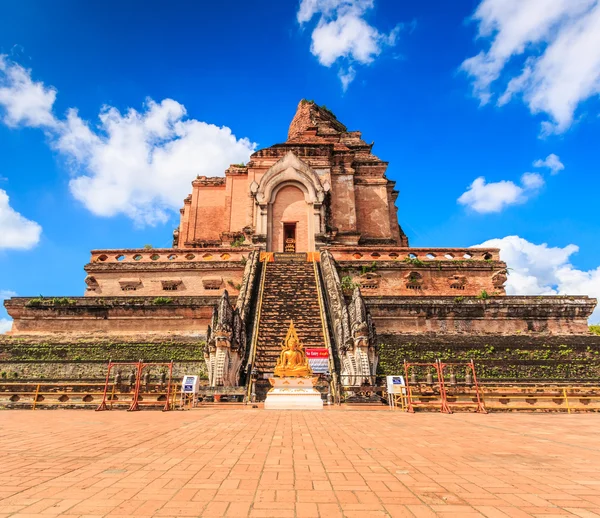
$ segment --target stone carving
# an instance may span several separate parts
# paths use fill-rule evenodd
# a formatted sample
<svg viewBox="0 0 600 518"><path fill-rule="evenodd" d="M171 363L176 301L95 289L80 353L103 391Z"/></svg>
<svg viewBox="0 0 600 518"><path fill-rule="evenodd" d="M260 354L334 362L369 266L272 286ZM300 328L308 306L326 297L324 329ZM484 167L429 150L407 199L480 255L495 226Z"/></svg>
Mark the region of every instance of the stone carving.
<svg viewBox="0 0 600 518"><path fill-rule="evenodd" d="M359 276L358 279L361 289L377 289L379 286L381 275L373 272L368 272Z"/></svg>
<svg viewBox="0 0 600 518"><path fill-rule="evenodd" d="M239 386L239 372L245 354L246 340L244 324L238 310L231 306L228 293L225 289L218 305L214 310L211 323L208 329L207 336L207 345L204 355L208 373L210 386Z"/></svg>
<svg viewBox="0 0 600 518"><path fill-rule="evenodd" d="M322 251L321 256L321 264L329 309L342 377L342 384L346 386L357 386L365 384L371 384L377 368L378 358L375 328L359 288L355 289L349 306L347 306L344 298L338 273L332 256L329 251Z"/></svg>
<svg viewBox="0 0 600 518"><path fill-rule="evenodd" d="M504 285L507 280L507 271L508 270L504 269L498 271L493 274L492 279L492 283L494 287L494 288L504 290Z"/></svg>
<svg viewBox="0 0 600 518"><path fill-rule="evenodd" d="M202 282L204 289L211 290L215 290L220 288L223 283L223 281L222 277L214 277L210 276L212 277L203 277Z"/></svg>
<svg viewBox="0 0 600 518"><path fill-rule="evenodd" d="M423 278L421 274L417 272L411 271L405 276L406 282L406 288L414 290L421 290L423 286Z"/></svg>
<svg viewBox="0 0 600 518"><path fill-rule="evenodd" d="M100 287L98 282L96 278L93 276L89 275L85 278L85 282L87 286L87 291L95 291Z"/></svg>
<svg viewBox="0 0 600 518"><path fill-rule="evenodd" d="M375 375L378 361L375 328L370 314L367 309L359 287L355 288L349 309L352 342L350 348L346 350L342 368L343 375L349 377L347 384L354 385L371 384L373 380L371 377Z"/></svg>
<svg viewBox="0 0 600 518"><path fill-rule="evenodd" d="M460 290L464 290L467 283L467 279L466 276L455 275L451 275L448 279L451 290L452 289Z"/></svg>

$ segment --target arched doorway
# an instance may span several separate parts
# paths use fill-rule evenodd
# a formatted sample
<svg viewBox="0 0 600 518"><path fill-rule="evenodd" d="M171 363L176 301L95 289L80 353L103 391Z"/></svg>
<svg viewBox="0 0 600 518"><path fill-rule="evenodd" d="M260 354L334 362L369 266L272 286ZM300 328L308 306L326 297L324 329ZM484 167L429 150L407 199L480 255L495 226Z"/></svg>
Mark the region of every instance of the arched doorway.
<svg viewBox="0 0 600 518"><path fill-rule="evenodd" d="M304 192L299 186L287 183L274 190L273 194L274 198L270 212L270 224L271 228L269 250L276 252L307 252L309 248L309 205L306 201Z"/></svg>
<svg viewBox="0 0 600 518"><path fill-rule="evenodd" d="M324 232L325 209L323 205L325 194L329 189L329 185L322 186L318 175L305 163L300 160L290 151L268 170L263 174L258 183L254 182L250 185L250 192L255 201L252 212L256 242L265 243L268 252L284 252L284 238L285 233L295 240L294 247L296 252L311 252L316 250L316 237Z"/></svg>

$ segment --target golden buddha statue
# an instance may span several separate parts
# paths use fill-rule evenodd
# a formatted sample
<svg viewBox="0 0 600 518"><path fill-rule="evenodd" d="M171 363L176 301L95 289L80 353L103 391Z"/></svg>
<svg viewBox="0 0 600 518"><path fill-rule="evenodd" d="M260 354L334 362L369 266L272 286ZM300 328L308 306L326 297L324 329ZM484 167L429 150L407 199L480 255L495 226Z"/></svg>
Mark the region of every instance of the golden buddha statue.
<svg viewBox="0 0 600 518"><path fill-rule="evenodd" d="M275 376L282 377L306 377L312 374L304 349L298 338L293 322L291 321L286 337L282 345L282 351L277 362L274 372Z"/></svg>

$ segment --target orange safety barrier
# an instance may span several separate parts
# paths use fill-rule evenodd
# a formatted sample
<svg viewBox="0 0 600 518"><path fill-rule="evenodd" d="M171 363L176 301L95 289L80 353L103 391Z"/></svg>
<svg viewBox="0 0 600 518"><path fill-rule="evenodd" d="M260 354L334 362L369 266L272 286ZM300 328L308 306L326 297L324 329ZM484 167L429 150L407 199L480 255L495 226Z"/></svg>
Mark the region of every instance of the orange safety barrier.
<svg viewBox="0 0 600 518"><path fill-rule="evenodd" d="M171 402L172 374L173 362L167 363L162 362L158 363L146 363L141 360L137 362L109 362L105 383L102 401L95 411L102 411L112 409L113 404L125 404L129 402L114 402L114 389L115 385L113 384L113 392L107 403L108 389L110 382L110 374L112 369L117 366L135 366L136 375L134 392L132 399L129 403L128 411L136 411L140 409L140 405L156 405L157 401L143 401L143 397L140 399L140 391L143 371L146 367L157 366L168 367L168 377L166 397L163 411L169 411L173 406Z"/></svg>
<svg viewBox="0 0 600 518"><path fill-rule="evenodd" d="M467 362L441 362L439 359L432 363L410 362L404 361L405 381L407 390L406 401L406 410L413 414L415 407L420 406L431 407L434 400L439 400L440 412L449 414L453 413L450 406L467 405L471 406L475 403L476 412L487 413L479 385L477 379L475 366L473 361ZM445 369L450 366L453 369L463 367L471 371L472 375L472 382L475 389L475 401L458 401L458 395L452 393L449 400L447 384L445 378ZM428 374L431 374L431 380L427 382L432 388L432 395L419 395L420 401L416 401L411 384L415 386L415 380L411 381L412 375L415 372L410 370L419 367L424 367L428 369ZM438 380L433 380L435 374ZM435 394L436 387L438 394ZM454 381L450 387L454 386Z"/></svg>
<svg viewBox="0 0 600 518"><path fill-rule="evenodd" d="M450 405L456 406L463 405L473 406L474 402L476 405L476 412L487 413L477 379L475 366L473 360L466 362L450 362L444 363L439 360L437 361L439 368L440 378L440 382L442 393L442 398L444 407L447 413L452 413ZM472 375L472 383L475 390L475 397L476 401L457 401L459 400L449 401L447 386L445 382L445 371L446 367L450 367L452 369L460 368L462 367L471 371ZM454 400L455 395L453 395Z"/></svg>
<svg viewBox="0 0 600 518"><path fill-rule="evenodd" d="M425 400L431 400L440 399L440 411L444 413L451 413L447 405L443 396L444 393L442 376L438 361L432 363L424 362L408 362L404 360L405 380L407 390L406 405L406 409L409 413L413 413L416 406L427 406L431 407L430 403L434 401L422 401ZM420 401L416 401L413 395L413 389L411 385L411 378L414 371L410 370L419 367L425 367L429 369L433 368L434 372L437 377L437 381L433 381L433 372L431 385L433 390L436 385L438 390L439 396L433 395L419 395ZM413 380L412 385L416 384Z"/></svg>
<svg viewBox="0 0 600 518"><path fill-rule="evenodd" d="M2 382L0 392L0 406L9 408L16 406L30 405L33 410L42 406L86 406L95 405L94 401L100 399L102 393L100 389L104 383L71 382Z"/></svg>

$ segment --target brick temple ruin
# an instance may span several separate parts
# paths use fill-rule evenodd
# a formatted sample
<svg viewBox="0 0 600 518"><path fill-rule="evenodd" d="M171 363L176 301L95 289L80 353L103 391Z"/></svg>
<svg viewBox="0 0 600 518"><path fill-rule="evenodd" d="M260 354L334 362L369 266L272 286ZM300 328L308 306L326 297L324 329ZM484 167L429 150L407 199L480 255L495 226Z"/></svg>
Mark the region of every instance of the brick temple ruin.
<svg viewBox="0 0 600 518"><path fill-rule="evenodd" d="M377 375L380 345L386 344L386 352L410 343L417 349L505 347L527 350L574 342L584 347L598 347L598 341L588 335L587 321L597 302L585 296L506 296L504 285L507 279L507 265L500 260L498 248L413 248L398 222L395 183L386 177L387 163L375 156L359 131L349 131L329 110L303 99L291 121L286 142L256 151L247 164L231 165L221 177L193 179L192 192L184 201L172 248L93 250L87 271L85 297L59 298L11 298L4 303L13 321L12 331L0 341L0 356L32 377L43 371L24 366L26 357L10 353L17 347L47 347L66 351L62 363L67 364L73 347L84 364L87 348L110 345L113 359L121 342L124 349L157 343L193 349L206 342L202 355L206 365L182 364L180 371L203 368L211 386L248 386L251 371L260 379L271 372L291 318L305 346L329 349L331 377L341 384L363 384ZM44 373L46 377L67 375L64 366ZM169 360L169 347L162 347L163 360Z"/></svg>

